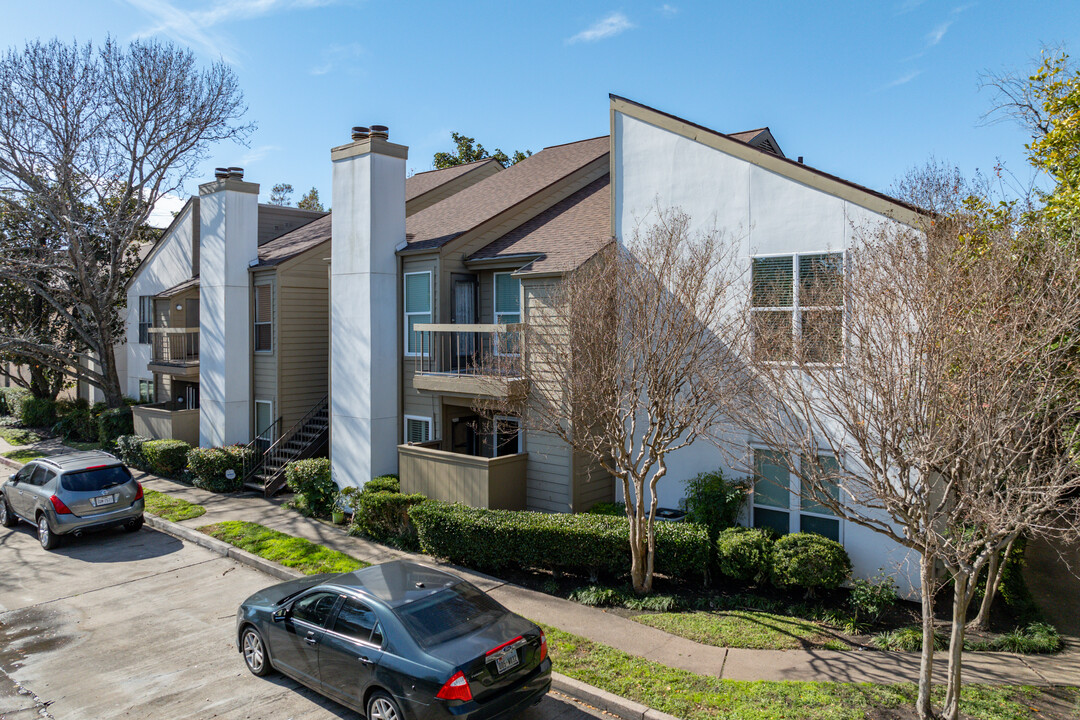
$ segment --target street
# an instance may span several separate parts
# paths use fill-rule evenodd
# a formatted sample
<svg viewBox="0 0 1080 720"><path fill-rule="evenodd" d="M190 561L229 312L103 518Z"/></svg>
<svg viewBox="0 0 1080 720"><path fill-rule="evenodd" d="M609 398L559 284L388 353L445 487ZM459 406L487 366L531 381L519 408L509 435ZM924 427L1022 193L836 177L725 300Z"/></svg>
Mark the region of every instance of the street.
<svg viewBox="0 0 1080 720"><path fill-rule="evenodd" d="M282 718L360 718L355 713L278 674L262 680L248 673L233 641L235 612L242 599L277 580L203 549L146 527L134 535L111 531L68 541L52 554L41 549L31 526L24 524L10 530L0 528L0 719L41 718L103 720L111 718ZM526 720L575 719L601 715L555 693L520 716Z"/></svg>

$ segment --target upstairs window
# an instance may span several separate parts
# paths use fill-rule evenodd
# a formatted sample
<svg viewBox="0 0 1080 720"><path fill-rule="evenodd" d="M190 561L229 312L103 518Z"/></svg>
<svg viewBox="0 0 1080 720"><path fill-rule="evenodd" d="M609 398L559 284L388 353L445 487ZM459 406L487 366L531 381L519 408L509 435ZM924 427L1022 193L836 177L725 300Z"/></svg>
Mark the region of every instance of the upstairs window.
<svg viewBox="0 0 1080 720"><path fill-rule="evenodd" d="M805 362L832 364L841 362L843 349L843 256L839 253L816 253L754 258L752 262L752 327L754 339L754 352L759 359L784 362L794 360L798 351Z"/></svg>
<svg viewBox="0 0 1080 720"><path fill-rule="evenodd" d="M141 344L150 344L149 330L153 322L153 296L139 296L138 301L138 342Z"/></svg>
<svg viewBox="0 0 1080 720"><path fill-rule="evenodd" d="M405 342L405 354L409 356L428 355L429 343L427 334L418 332L413 328L418 324L432 323L432 284L430 271L405 273L404 278Z"/></svg>
<svg viewBox="0 0 1080 720"><path fill-rule="evenodd" d="M273 290L272 284L255 285L254 332L254 351L259 352L271 352L273 348L272 341L272 324Z"/></svg>
<svg viewBox="0 0 1080 720"><path fill-rule="evenodd" d="M494 319L496 324L515 324L521 322L520 305L520 280L513 277L511 273L494 273Z"/></svg>

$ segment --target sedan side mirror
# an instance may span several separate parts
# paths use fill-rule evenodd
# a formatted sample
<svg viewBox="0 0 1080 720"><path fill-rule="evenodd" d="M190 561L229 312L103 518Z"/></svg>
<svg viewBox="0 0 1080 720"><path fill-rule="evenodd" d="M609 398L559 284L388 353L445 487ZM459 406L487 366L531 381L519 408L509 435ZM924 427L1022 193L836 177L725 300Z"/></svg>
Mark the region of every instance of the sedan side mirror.
<svg viewBox="0 0 1080 720"><path fill-rule="evenodd" d="M288 618L291 613L291 609L290 606L285 606L274 611L272 618L274 622L281 622Z"/></svg>
<svg viewBox="0 0 1080 720"><path fill-rule="evenodd" d="M17 473L11 473L13 474L9 475L9 479L13 484L17 484L19 481L17 475Z"/></svg>

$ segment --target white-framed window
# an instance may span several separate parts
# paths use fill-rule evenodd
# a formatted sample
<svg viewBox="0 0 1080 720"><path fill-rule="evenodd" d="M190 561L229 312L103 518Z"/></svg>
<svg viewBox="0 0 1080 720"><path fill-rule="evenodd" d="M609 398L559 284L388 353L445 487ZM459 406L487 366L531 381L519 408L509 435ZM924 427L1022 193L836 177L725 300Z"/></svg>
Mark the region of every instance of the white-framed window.
<svg viewBox="0 0 1080 720"><path fill-rule="evenodd" d="M430 441L431 437L431 418L419 416L405 415L404 420L404 438L406 443L421 443Z"/></svg>
<svg viewBox="0 0 1080 720"><path fill-rule="evenodd" d="M139 344L150 344L149 329L153 324L153 296L139 296L138 301L138 340Z"/></svg>
<svg viewBox="0 0 1080 720"><path fill-rule="evenodd" d="M520 279L513 277L512 272L501 272L493 274L493 316L495 324L516 324L521 322L521 288ZM518 351L518 333L509 333L498 338L495 344L495 353L501 355L515 355Z"/></svg>
<svg viewBox="0 0 1080 720"><path fill-rule="evenodd" d="M273 333L272 329L273 311L273 284L261 284L254 287L254 343L253 348L255 352L273 352Z"/></svg>
<svg viewBox="0 0 1080 720"><path fill-rule="evenodd" d="M144 404L155 402L155 381L152 379L139 379L139 402Z"/></svg>
<svg viewBox="0 0 1080 720"><path fill-rule="evenodd" d="M499 457L522 452L522 443L519 418L508 416L494 416L492 426L492 440L495 457Z"/></svg>
<svg viewBox="0 0 1080 720"><path fill-rule="evenodd" d="M414 331L414 325L432 323L432 271L421 271L404 273L405 356L427 356L429 349L429 342L427 334Z"/></svg>
<svg viewBox="0 0 1080 720"><path fill-rule="evenodd" d="M810 487L803 488L799 475L820 472L835 479L839 470L839 462L832 455L818 455L815 459L803 456L789 458L772 450L754 449L754 484L751 525L760 528L770 528L781 534L800 532L813 532L843 543L843 524L833 511L822 504L820 496L811 491ZM836 501L840 500L839 487L834 480L828 480L825 484L832 499ZM791 471L793 464L799 474Z"/></svg>
<svg viewBox="0 0 1080 720"><path fill-rule="evenodd" d="M264 441L272 443L275 439L275 433L273 411L273 402L269 400L257 400L255 402L255 429L257 438Z"/></svg>
<svg viewBox="0 0 1080 720"><path fill-rule="evenodd" d="M761 256L752 258L752 325L754 337L754 352L762 359L781 362L794 360L797 350L801 351L803 360L813 363L834 364L843 360L843 253L818 253Z"/></svg>

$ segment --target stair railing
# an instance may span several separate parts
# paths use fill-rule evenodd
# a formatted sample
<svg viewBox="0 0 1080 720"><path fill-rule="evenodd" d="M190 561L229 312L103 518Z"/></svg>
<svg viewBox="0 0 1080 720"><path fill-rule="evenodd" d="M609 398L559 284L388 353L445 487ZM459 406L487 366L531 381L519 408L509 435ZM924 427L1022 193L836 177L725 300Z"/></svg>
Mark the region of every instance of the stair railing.
<svg viewBox="0 0 1080 720"><path fill-rule="evenodd" d="M301 433L314 417L321 412L329 410L328 405L328 394L318 402L299 420L286 432L280 436L261 453L259 461L249 472L245 473L244 482L246 482L260 470L268 464L280 460L286 459L285 446ZM276 475L284 469L283 463L274 474ZM268 478L265 487L271 478Z"/></svg>
<svg viewBox="0 0 1080 720"><path fill-rule="evenodd" d="M279 437L284 418L280 417L257 433L254 439L249 442L244 449L251 452L245 452L242 473L242 482L245 482L263 466L263 461L266 451L272 446L274 439Z"/></svg>

